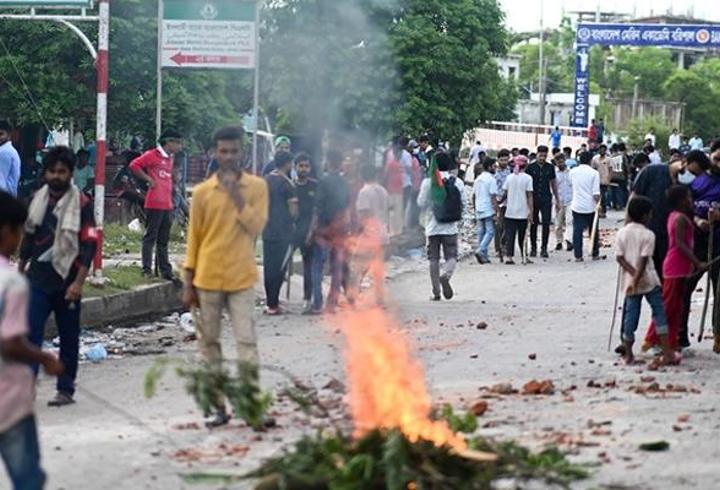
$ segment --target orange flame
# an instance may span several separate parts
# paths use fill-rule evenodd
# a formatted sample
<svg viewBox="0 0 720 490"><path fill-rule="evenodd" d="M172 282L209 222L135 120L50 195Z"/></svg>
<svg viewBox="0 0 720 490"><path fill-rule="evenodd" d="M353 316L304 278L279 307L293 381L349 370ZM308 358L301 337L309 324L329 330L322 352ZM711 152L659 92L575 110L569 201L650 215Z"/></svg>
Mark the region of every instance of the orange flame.
<svg viewBox="0 0 720 490"><path fill-rule="evenodd" d="M355 425L355 437L361 436L373 428L398 429L411 441L426 440L438 446L448 445L460 452L468 447L462 436L455 434L444 421L434 421L430 419L431 399L425 384L424 374L420 362L412 357L406 338L389 315L379 307L367 310L349 312L341 319L347 340L347 371L349 380L351 409Z"/></svg>

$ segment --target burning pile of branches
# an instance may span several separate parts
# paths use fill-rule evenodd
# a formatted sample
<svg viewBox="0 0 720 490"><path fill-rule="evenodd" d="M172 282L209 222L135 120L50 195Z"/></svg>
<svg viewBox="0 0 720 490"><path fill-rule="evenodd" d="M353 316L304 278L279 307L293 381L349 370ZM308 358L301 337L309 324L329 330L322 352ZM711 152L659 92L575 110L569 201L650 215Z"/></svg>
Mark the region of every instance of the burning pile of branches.
<svg viewBox="0 0 720 490"><path fill-rule="evenodd" d="M569 463L557 449L551 449L535 454L513 443L496 444L483 438L467 437L478 428L474 414L455 415L451 407L447 405L438 418L431 417L432 405L420 362L411 355L407 340L393 319L381 308L353 310L338 319L346 338L347 375L354 431L351 437L336 429L319 433L313 437L307 436L282 456L268 461L248 477L260 478L256 490L289 489L340 489L349 488L388 489L453 488L483 489L499 478L541 479L562 485L586 476L585 468Z"/></svg>

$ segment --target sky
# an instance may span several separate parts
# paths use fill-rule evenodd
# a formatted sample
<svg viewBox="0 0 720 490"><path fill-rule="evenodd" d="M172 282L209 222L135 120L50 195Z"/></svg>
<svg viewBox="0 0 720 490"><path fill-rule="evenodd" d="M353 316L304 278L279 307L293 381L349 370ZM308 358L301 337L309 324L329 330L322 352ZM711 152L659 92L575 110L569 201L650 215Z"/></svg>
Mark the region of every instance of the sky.
<svg viewBox="0 0 720 490"><path fill-rule="evenodd" d="M714 21L720 21L720 12L717 0L576 0L544 0L544 11L543 20L546 27L554 27L558 25L562 16L563 9L567 12L581 10L595 10L599 2L602 11L611 11L631 14L635 12L637 16L661 15L670 11L674 14L686 15L689 9L694 9L694 17ZM540 6L541 0L498 0L506 13L506 24L512 31L519 32L537 30L539 26L541 10Z"/></svg>

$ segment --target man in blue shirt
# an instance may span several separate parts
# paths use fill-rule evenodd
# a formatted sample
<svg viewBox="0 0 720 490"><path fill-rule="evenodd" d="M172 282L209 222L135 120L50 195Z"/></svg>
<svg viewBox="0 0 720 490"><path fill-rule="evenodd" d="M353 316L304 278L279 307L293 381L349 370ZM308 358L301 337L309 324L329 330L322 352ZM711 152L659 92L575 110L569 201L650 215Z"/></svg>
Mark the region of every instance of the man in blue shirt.
<svg viewBox="0 0 720 490"><path fill-rule="evenodd" d="M7 121L0 121L0 189L10 194L14 197L17 197L18 186L20 175L20 159L18 153L13 146L10 138L11 126Z"/></svg>
<svg viewBox="0 0 720 490"><path fill-rule="evenodd" d="M572 148L570 147L565 147L564 146L563 151L565 158L565 164L569 171L577 166L577 161L572 155Z"/></svg>
<svg viewBox="0 0 720 490"><path fill-rule="evenodd" d="M553 148L551 149L560 148L561 144L562 133L560 131L558 126L555 126L555 130L551 133L550 138L552 147Z"/></svg>

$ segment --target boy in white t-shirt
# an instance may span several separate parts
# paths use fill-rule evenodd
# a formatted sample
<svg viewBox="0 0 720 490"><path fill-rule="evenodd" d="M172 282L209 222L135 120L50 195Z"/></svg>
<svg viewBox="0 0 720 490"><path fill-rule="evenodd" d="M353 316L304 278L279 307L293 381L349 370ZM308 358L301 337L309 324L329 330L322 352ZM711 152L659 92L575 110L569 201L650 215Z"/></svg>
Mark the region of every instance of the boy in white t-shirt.
<svg viewBox="0 0 720 490"><path fill-rule="evenodd" d="M533 211L533 179L523 171L528 165L528 158L520 154L513 159L513 173L508 176L503 186L503 191L505 191L504 200L506 207L504 222L507 241L506 264L511 265L515 264L513 260L516 236L523 260L525 259L524 248L525 239L528 223L532 223Z"/></svg>
<svg viewBox="0 0 720 490"><path fill-rule="evenodd" d="M622 335L624 346L625 363L634 364L634 357L632 349L640 317L643 296L650 305L657 332L661 340L663 350L664 364L679 364L679 357L669 348L668 337L668 324L664 307L660 280L655 270L652 258L655 246L655 235L647 226L651 218L653 205L651 200L643 196L636 196L630 202L627 209L628 223L618 233L616 241L616 258L622 269L623 287L626 293L623 309Z"/></svg>
<svg viewBox="0 0 720 490"><path fill-rule="evenodd" d="M62 372L62 365L55 356L43 352L28 342L27 337L29 332L28 315L29 287L27 281L9 262L9 257L14 254L21 240L27 212L21 203L5 192L0 192L0 285L0 453L14 489L43 489L45 475L40 465L40 455L36 424L33 412L34 392L34 376L29 363L42 364L48 374L57 375Z"/></svg>

